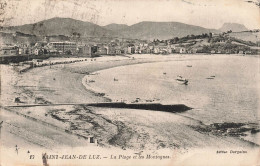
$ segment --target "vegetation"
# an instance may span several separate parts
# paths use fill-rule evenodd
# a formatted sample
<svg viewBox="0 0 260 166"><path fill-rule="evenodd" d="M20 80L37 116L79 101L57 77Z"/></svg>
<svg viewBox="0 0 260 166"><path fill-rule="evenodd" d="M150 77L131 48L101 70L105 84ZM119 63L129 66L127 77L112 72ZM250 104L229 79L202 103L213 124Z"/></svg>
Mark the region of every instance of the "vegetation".
<svg viewBox="0 0 260 166"><path fill-rule="evenodd" d="M181 47L185 47L186 49L190 50L195 47L198 51L196 52L203 53L214 53L212 52L219 53L231 53L229 54L235 53L239 53L239 51L243 51L243 53L248 52L252 53L253 54L257 54L257 50L253 49L250 48L253 46L257 46L257 43L254 43L250 41L246 41L231 37L227 34L232 32L231 30L224 33L216 35L211 34L213 33L206 34L208 33L204 33L200 35L188 35L184 37L181 38L175 37L169 40L168 39L168 43L173 44L177 44ZM163 42L158 40L155 42Z"/></svg>

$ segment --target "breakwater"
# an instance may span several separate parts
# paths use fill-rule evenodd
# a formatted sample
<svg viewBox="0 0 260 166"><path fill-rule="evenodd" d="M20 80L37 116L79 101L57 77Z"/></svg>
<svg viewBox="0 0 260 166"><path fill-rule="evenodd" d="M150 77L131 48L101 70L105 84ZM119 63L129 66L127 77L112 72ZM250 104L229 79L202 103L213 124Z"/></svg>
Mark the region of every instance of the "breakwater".
<svg viewBox="0 0 260 166"><path fill-rule="evenodd" d="M33 55L17 55L15 56L0 56L0 64L18 63L20 62L27 61L34 59L47 59L51 56L49 55L43 55L39 56Z"/></svg>
<svg viewBox="0 0 260 166"><path fill-rule="evenodd" d="M135 109L146 110L158 111L167 112L176 113L180 112L184 112L193 109L187 106L182 104L172 105L164 105L156 103L148 104L147 103L141 104L135 104L117 103L97 103L95 104L88 104L88 106L100 107L115 108Z"/></svg>

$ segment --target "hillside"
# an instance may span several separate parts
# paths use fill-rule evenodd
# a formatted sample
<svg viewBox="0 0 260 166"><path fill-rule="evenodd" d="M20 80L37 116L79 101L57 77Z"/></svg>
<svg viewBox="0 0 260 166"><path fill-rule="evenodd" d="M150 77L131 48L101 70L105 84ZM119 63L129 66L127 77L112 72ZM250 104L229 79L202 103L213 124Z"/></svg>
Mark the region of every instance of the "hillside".
<svg viewBox="0 0 260 166"><path fill-rule="evenodd" d="M89 22L85 22L69 18L56 18L58 17L47 20L46 20L32 24L28 24L20 26L10 27L3 28L4 31L14 32L17 31L26 34L30 34L38 36L45 36L58 35L71 36L76 35L82 37L86 37L92 36L96 37L109 36L115 36L116 34L112 31L99 26L95 24Z"/></svg>
<svg viewBox="0 0 260 166"><path fill-rule="evenodd" d="M234 23L224 23L223 25L219 30L223 32L226 32L230 30L233 32L240 32L249 30L242 24Z"/></svg>
<svg viewBox="0 0 260 166"><path fill-rule="evenodd" d="M69 18L60 18L56 17L54 18L42 21L32 24L28 24L20 26L7 27L3 27L3 32L13 33L18 32L39 36L46 36L61 35L71 37L71 36L82 37L123 37L135 39L168 39L172 37L181 37L193 34L195 35L205 33L214 32L216 33L220 31L207 29L202 27L185 24L177 22L141 22L130 26L123 24L110 24L103 27L92 23L88 22L81 21Z"/></svg>
<svg viewBox="0 0 260 166"><path fill-rule="evenodd" d="M250 41L255 43L260 41L260 32L253 32L247 31L245 32L235 32L229 33L229 36L242 40L246 41Z"/></svg>
<svg viewBox="0 0 260 166"><path fill-rule="evenodd" d="M195 35L212 32L217 33L220 31L212 29L207 29L202 27L190 25L182 23L176 22L141 22L120 30L119 33L123 35L125 37L136 39L151 39L149 40L156 39L168 39L174 37L181 37L193 34Z"/></svg>
<svg viewBox="0 0 260 166"><path fill-rule="evenodd" d="M116 24L112 23L114 24L109 24L105 26L103 26L104 28L115 32L123 29L128 28L128 25L124 24Z"/></svg>

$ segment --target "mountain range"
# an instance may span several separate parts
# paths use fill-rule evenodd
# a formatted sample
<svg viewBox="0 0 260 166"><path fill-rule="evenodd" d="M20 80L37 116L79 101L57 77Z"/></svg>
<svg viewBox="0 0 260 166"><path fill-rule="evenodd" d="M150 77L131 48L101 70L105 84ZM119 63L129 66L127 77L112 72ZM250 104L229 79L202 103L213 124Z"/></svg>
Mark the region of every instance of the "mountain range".
<svg viewBox="0 0 260 166"><path fill-rule="evenodd" d="M211 29L207 29L202 27L176 22L151 22L145 21L129 26L124 26L122 29L118 28L117 32L123 36L127 38L142 39L167 39L175 37L181 37L193 34L196 35L204 33L214 32L215 33L220 32L217 30Z"/></svg>
<svg viewBox="0 0 260 166"><path fill-rule="evenodd" d="M118 37L134 39L143 39L147 40L160 39L168 39L176 37L181 37L189 35L195 35L212 32L213 33L220 33L221 31L232 30L238 30L240 29L245 30L244 25L238 24L224 24L222 28L218 30L216 29L209 29L198 26L191 25L178 22L156 22L144 21L130 26L123 24L111 24L104 26L100 26L93 23L89 22L82 21L69 18L62 18L56 17L46 20L42 21L32 24L27 24L19 26L2 27L2 32L8 32L12 33L17 32L39 36L46 36L61 35L70 37L75 35L82 38L87 37Z"/></svg>
<svg viewBox="0 0 260 166"><path fill-rule="evenodd" d="M81 35L82 36L91 36L89 37L96 36L111 36L116 35L113 31L109 30L97 25L90 22L85 22L69 18L60 18L56 17L54 18L42 21L32 24L27 24L25 25L8 27L4 28L4 30L15 31L27 34L30 34L38 36L45 36L58 35L71 36L76 33Z"/></svg>

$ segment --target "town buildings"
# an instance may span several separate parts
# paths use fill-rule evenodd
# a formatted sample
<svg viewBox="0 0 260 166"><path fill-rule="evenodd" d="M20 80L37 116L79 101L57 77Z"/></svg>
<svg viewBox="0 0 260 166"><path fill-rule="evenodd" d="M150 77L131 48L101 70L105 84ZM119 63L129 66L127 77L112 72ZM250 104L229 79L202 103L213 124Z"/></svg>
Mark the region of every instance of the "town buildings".
<svg viewBox="0 0 260 166"><path fill-rule="evenodd" d="M27 43L19 44L4 46L0 47L1 51L1 56L12 56L17 55L21 56L26 55L40 56L44 55L57 56L76 56L91 57L98 56L107 55L136 54L173 54L171 53L184 54L208 53L215 54L233 54L237 53L242 54L254 54L256 49L251 46L247 46L245 41L240 44L236 44L240 41L233 39L221 35L217 35L213 34L213 38L209 41L208 39L202 39L201 37L197 39L185 37L182 40L182 42L178 42L174 40L156 40L152 41L140 40L131 40L126 39L122 40L116 39L108 39L103 43L99 40L95 41L91 41L87 40L77 41L71 40L66 38L67 41L54 41L48 42L51 40L46 38L42 41L38 41L35 43ZM232 44L232 40L236 40Z"/></svg>
<svg viewBox="0 0 260 166"><path fill-rule="evenodd" d="M66 54L75 54L77 49L76 43L74 42L50 42L49 45L50 46L57 50L59 53Z"/></svg>
<svg viewBox="0 0 260 166"><path fill-rule="evenodd" d="M5 46L7 47L2 47L1 51L1 55L4 56L16 56L18 54L19 48L15 46Z"/></svg>

